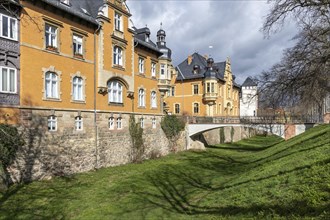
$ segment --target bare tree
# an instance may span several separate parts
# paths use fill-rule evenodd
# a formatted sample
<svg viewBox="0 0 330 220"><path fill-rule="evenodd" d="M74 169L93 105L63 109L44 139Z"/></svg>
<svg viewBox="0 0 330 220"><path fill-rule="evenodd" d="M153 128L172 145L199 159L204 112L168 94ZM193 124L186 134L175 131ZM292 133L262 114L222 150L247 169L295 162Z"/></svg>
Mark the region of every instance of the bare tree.
<svg viewBox="0 0 330 220"><path fill-rule="evenodd" d="M263 93L261 100L270 107L281 107L303 106L302 110L308 109L309 106L317 106L320 115L324 99L329 90L330 75L329 71L330 45L330 0L271 0L272 8L265 21L263 28L265 35L269 37L271 33L278 31L284 25L285 21L288 17L292 17L297 23L300 30L299 34L295 37L297 44L293 47L286 50L281 61L269 70L262 72L258 78L261 93Z"/></svg>

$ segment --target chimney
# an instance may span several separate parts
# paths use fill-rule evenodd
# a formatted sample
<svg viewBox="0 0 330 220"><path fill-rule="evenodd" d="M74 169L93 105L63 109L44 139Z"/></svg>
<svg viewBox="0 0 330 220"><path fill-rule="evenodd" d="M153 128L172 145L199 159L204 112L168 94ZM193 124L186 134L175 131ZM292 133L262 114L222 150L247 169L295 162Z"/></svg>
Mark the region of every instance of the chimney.
<svg viewBox="0 0 330 220"><path fill-rule="evenodd" d="M189 55L187 61L188 65L190 65L192 63L193 57L192 55Z"/></svg>

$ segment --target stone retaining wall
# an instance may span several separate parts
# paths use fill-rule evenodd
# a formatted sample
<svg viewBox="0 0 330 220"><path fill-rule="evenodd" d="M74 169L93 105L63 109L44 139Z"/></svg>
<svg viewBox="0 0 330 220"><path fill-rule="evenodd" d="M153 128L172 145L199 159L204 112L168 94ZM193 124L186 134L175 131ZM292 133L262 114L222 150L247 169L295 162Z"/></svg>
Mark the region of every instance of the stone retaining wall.
<svg viewBox="0 0 330 220"><path fill-rule="evenodd" d="M16 161L8 170L12 177L12 182L30 181L40 179L47 179L59 175L68 175L87 171L103 167L108 167L131 163L133 158L132 152L133 152L129 130L129 114L103 113L96 113L96 119L97 129L94 125L94 112L83 112L52 110L29 110L21 110L21 125L19 129L25 140L26 144L18 151ZM180 151L185 149L185 132L182 132L181 137L174 143L170 143L166 137L160 126L161 116L146 116L136 115L136 121L143 117L145 122L145 126L143 136L145 148L145 152L142 158L146 159L163 156L168 154L173 150ZM118 129L110 130L108 125L110 116L115 118L122 117L122 129ZM58 127L57 131L48 131L47 118L50 115L56 115ZM76 131L74 125L75 117L79 115L83 118L83 131ZM151 119L156 118L156 128L152 128Z"/></svg>

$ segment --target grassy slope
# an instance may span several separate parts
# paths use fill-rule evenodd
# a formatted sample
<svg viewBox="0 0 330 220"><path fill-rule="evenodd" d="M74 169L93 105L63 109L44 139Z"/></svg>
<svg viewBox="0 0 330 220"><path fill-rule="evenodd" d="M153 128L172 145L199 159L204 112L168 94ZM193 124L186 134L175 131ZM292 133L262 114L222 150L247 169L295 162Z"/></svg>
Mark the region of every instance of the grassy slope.
<svg viewBox="0 0 330 220"><path fill-rule="evenodd" d="M50 181L35 182L27 185L20 185L12 187L5 195L0 196L0 219L170 219L197 219L280 218L294 218L298 219L315 217L319 219L329 218L330 194L330 125L323 125L309 130L304 134L285 142L275 137L260 137L228 145L215 146L204 152L185 152L160 159L147 161L141 164L133 164L76 175L70 178L56 178Z"/></svg>

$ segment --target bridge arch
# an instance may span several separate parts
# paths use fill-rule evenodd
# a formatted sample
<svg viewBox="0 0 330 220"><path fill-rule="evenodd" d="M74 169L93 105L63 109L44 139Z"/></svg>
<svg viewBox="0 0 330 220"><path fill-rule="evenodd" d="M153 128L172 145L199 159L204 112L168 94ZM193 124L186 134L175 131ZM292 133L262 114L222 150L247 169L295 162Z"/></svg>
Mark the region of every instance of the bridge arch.
<svg viewBox="0 0 330 220"><path fill-rule="evenodd" d="M281 137L285 139L285 125L281 124L188 124L188 135L191 139L191 137L199 135L205 132L224 127L241 127L252 128L261 131L268 132Z"/></svg>

